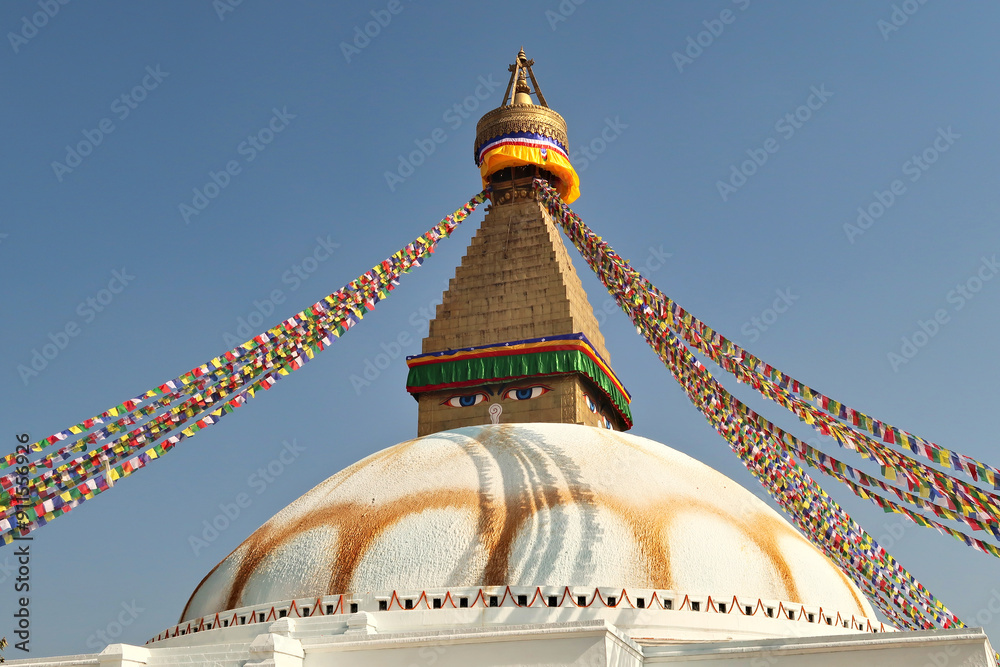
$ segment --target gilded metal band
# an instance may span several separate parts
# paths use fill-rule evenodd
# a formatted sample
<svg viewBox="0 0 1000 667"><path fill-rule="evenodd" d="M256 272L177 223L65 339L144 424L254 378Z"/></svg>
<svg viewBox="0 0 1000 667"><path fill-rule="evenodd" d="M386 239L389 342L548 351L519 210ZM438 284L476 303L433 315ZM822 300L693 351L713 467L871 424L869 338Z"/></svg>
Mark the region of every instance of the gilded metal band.
<svg viewBox="0 0 1000 667"><path fill-rule="evenodd" d="M477 124L477 133L473 156L477 159L482 145L493 138L506 134L521 132L530 132L550 137L569 150L566 122L560 114L546 107L529 104L513 104L495 109L484 115Z"/></svg>

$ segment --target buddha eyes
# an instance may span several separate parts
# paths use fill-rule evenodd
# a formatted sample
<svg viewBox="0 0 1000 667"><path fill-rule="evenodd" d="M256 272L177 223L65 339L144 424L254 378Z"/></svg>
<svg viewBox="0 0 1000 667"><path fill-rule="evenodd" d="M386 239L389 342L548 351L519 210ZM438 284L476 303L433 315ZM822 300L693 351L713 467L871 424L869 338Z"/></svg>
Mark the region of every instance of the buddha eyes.
<svg viewBox="0 0 1000 667"><path fill-rule="evenodd" d="M603 414L601 412L598 406L588 394L584 394L588 408L598 416L601 427L608 429L613 429L613 426L608 418Z"/></svg>
<svg viewBox="0 0 1000 667"><path fill-rule="evenodd" d="M542 385L535 385L527 387L521 387L509 389L502 392L501 398L505 400L512 400L521 401L536 398L550 391L552 388ZM472 407L490 399L490 395L483 391L473 392L474 393L455 395L445 400L442 404L452 407Z"/></svg>
<svg viewBox="0 0 1000 667"><path fill-rule="evenodd" d="M528 387L508 389L503 396L504 399L521 401L536 398L550 391L550 388L542 385L537 385Z"/></svg>
<svg viewBox="0 0 1000 667"><path fill-rule="evenodd" d="M474 393L454 396L446 400L443 404L453 407L470 407L483 402L489 399L489 396L484 392L476 392Z"/></svg>

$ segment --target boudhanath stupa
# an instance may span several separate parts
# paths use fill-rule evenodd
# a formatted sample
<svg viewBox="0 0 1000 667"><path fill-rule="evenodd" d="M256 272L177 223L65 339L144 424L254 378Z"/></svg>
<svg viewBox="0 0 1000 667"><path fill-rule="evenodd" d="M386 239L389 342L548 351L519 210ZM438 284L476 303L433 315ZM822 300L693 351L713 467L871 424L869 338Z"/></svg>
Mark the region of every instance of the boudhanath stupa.
<svg viewBox="0 0 1000 667"><path fill-rule="evenodd" d="M510 68L510 79L500 106L485 114L477 125L474 153L491 205L444 295L418 355L410 357L406 390L419 404L415 438L378 451L327 479L275 515L204 576L174 623L140 646L113 644L97 654L11 661L18 665L297 667L372 665L685 665L994 665L993 651L982 629L903 631L880 619L856 583L780 514L738 484L678 450L630 433L630 394L616 373L596 318L551 214L531 184L542 177L569 203L579 196L579 179L570 162L566 122L544 98L523 48Z"/></svg>

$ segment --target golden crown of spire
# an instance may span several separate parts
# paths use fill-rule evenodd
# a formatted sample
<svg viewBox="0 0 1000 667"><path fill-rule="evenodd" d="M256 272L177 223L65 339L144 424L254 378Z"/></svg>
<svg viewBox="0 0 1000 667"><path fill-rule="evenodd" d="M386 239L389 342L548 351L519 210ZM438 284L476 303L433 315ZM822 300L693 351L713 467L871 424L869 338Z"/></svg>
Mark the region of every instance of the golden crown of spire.
<svg viewBox="0 0 1000 667"><path fill-rule="evenodd" d="M501 135L519 132L530 132L549 137L560 143L568 152L567 123L561 115L549 108L536 80L533 70L534 60L527 58L522 47L517 56L515 62L508 67L510 77L501 106L485 114L478 122L474 153L478 164L479 150L486 142ZM532 93L538 99L537 104L532 101ZM533 91L528 85L529 78Z"/></svg>

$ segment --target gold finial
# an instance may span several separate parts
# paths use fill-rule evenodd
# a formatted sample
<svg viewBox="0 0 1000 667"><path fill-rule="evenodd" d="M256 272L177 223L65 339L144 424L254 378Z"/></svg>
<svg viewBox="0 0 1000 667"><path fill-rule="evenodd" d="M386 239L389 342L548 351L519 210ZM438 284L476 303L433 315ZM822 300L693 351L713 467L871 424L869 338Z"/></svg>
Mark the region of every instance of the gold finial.
<svg viewBox="0 0 1000 667"><path fill-rule="evenodd" d="M522 46L514 63L508 66L510 77L501 105L495 109L486 113L478 122L475 146L475 158L478 166L480 148L489 140L504 134L514 132L528 132L540 134L552 138L564 148L568 150L565 120L557 113L550 109L539 87L532 69L535 61L526 57ZM538 103L532 101L532 93L537 97Z"/></svg>
<svg viewBox="0 0 1000 667"><path fill-rule="evenodd" d="M514 64L509 65L508 71L512 73L505 93L503 107L515 104L534 104L530 96L532 92L528 85L525 73L529 77L539 104L544 107L548 106L535 78L531 67L536 63L532 60L527 58L522 45Z"/></svg>
<svg viewBox="0 0 1000 667"><path fill-rule="evenodd" d="M513 104L534 104L530 96L530 90L527 83L525 68L521 68L519 72L518 78L515 90L515 95L513 100Z"/></svg>

